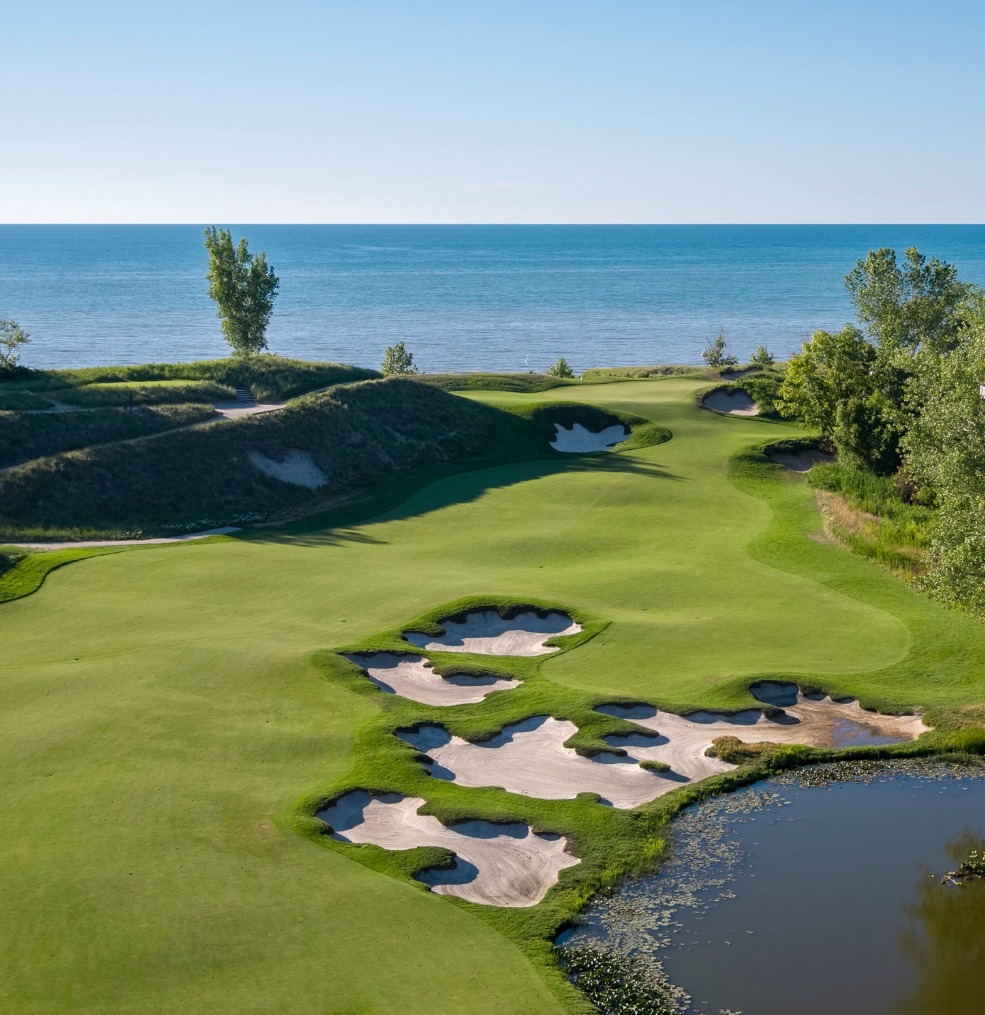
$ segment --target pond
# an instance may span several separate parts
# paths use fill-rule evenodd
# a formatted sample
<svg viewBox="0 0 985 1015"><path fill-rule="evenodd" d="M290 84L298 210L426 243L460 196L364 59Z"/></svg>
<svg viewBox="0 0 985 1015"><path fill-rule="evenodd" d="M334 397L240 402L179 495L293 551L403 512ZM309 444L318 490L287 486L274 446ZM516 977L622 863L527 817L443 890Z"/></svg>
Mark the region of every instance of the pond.
<svg viewBox="0 0 985 1015"><path fill-rule="evenodd" d="M716 1015L724 1011L756 1015L980 1015L985 1009L985 881L968 880L959 885L941 879L985 843L985 767L934 761L901 762L843 762L787 774L688 808L671 826L671 856L659 874L629 882L585 913L582 924L558 938L562 948L594 946L619 955L638 955L654 973L681 989L678 1011Z"/></svg>

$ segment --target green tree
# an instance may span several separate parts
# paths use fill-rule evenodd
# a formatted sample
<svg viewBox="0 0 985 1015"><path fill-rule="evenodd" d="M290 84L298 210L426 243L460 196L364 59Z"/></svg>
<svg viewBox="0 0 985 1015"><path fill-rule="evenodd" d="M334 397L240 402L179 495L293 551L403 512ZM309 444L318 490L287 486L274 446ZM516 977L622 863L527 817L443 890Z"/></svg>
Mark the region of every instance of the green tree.
<svg viewBox="0 0 985 1015"><path fill-rule="evenodd" d="M403 341L399 341L393 346L387 347L381 366L381 371L385 376L415 374L419 372L413 362L413 354L407 351Z"/></svg>
<svg viewBox="0 0 985 1015"><path fill-rule="evenodd" d="M564 379L570 379L575 376L572 369L563 356L546 369L546 375Z"/></svg>
<svg viewBox="0 0 985 1015"><path fill-rule="evenodd" d="M702 357L708 366L714 368L736 365L738 362L738 358L728 353L724 330L720 330L715 339L709 341L702 353Z"/></svg>
<svg viewBox="0 0 985 1015"><path fill-rule="evenodd" d="M797 355L791 357L778 394L777 407L781 415L798 418L833 443L843 464L884 474L894 471L899 464L898 435L890 413L880 376L877 350L857 327L848 324L838 333L817 330Z"/></svg>
<svg viewBox="0 0 985 1015"><path fill-rule="evenodd" d="M260 353L267 347L265 335L279 287L279 280L272 268L267 265L265 253L251 255L245 237L234 247L230 231L211 227L205 230L205 244L209 258L208 278L209 282L209 294L217 306L216 316L220 318L224 336L236 355L250 356Z"/></svg>
<svg viewBox="0 0 985 1015"><path fill-rule="evenodd" d="M19 359L18 350L29 341L29 336L16 322L7 320L0 320L0 372L13 370L17 366Z"/></svg>
<svg viewBox="0 0 985 1015"><path fill-rule="evenodd" d="M772 353L764 346L759 346L749 359L751 365L764 369L774 365L775 359Z"/></svg>

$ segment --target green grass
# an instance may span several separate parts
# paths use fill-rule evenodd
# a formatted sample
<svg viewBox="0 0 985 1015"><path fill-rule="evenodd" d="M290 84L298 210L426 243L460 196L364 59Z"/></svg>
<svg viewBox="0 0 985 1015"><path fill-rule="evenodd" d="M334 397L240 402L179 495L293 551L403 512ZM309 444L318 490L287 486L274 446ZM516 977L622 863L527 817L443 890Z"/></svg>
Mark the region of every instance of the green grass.
<svg viewBox="0 0 985 1015"><path fill-rule="evenodd" d="M51 397L67 405L83 408L95 408L152 405L170 405L188 403L200 404L235 400L235 390L228 386L209 381L152 381L141 383L106 382L59 389L50 392Z"/></svg>
<svg viewBox="0 0 985 1015"><path fill-rule="evenodd" d="M196 404L150 406L140 406L132 412L116 408L98 409L84 412L47 413L41 414L0 412L0 469L41 457L100 444L155 434L217 418L212 405Z"/></svg>
<svg viewBox="0 0 985 1015"><path fill-rule="evenodd" d="M451 391L486 390L496 390L520 392L538 392L577 383L573 381L541 374L527 373L498 374L492 373L470 373L468 374L429 374L415 375L412 379Z"/></svg>
<svg viewBox="0 0 985 1015"><path fill-rule="evenodd" d="M688 798L750 778L752 768L626 814L587 801L538 801L492 789L471 790L427 778L392 728L438 714L453 729L477 736L515 718L547 710L580 724L578 745L588 750L618 721L591 711L599 700L643 700L677 710L751 706L748 684L765 676L795 679L887 709L922 707L941 729L927 744L983 749L985 628L965 616L944 610L869 561L808 537L821 529L815 501L803 478L771 465L760 446L801 432L789 424L717 416L694 405L705 378L671 377L578 387L577 396L605 412L648 420L674 439L618 454L530 459L439 478L415 489L412 469L373 518L331 525L325 520L202 543L112 552L51 570L39 591L0 605L4 708L0 714L0 759L7 789L0 844L5 930L0 998L4 1012L242 1012L571 1013L589 1010L552 964L550 934L597 888L659 856L664 820ZM307 815L318 801L355 784L422 792L435 814L516 817L569 834L583 859L538 908L503 911L431 895L408 877L424 857L327 842ZM432 710L376 692L334 649L387 643L402 625L469 601L559 604L587 622L588 635L554 658L494 662L524 683L479 705ZM550 420L539 404L571 401L571 389L534 393L486 391L456 398ZM800 760L810 752L787 751L761 762L779 766ZM40 571L49 554L26 558Z"/></svg>

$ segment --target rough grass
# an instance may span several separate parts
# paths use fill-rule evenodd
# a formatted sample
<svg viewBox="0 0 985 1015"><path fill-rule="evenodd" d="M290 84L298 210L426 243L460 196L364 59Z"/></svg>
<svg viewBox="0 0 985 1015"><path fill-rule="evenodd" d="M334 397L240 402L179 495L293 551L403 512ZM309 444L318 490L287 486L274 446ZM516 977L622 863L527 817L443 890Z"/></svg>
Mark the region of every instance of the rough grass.
<svg viewBox="0 0 985 1015"><path fill-rule="evenodd" d="M689 801L816 755L795 748L626 814L582 800L536 801L494 789L469 790L429 778L391 728L437 712L455 729L476 734L544 709L582 725L578 745L588 748L617 721L591 710L598 700L645 700L667 709L733 709L755 705L747 687L759 678L790 679L891 711L923 706L940 731L896 754L946 747L982 750L985 640L982 625L940 607L862 558L810 539L821 522L805 480L773 466L760 450L763 424L700 411L693 402L702 381L675 377L579 388L601 410L637 415L675 433L672 441L620 454L528 460L440 478L357 524L254 531L245 538L105 554L52 572L38 593L0 606L4 708L0 714L0 759L7 786L0 844L6 942L1 993L5 1011L151 1012L186 1011L403 1012L416 1015L588 1012L588 1006L553 965L551 935L596 890L659 858L664 820ZM408 876L427 856L326 842L309 807L347 785L420 787L439 816L516 817L570 834L585 862L563 874L560 888L532 910L498 911L428 894ZM387 641L404 625L469 601L556 603L594 625L588 639L552 658L495 662L523 679L520 689L491 695L484 704L432 711L378 692L332 650ZM469 400L514 407L571 396L560 389L543 393L477 392ZM775 423L770 431L796 437L797 428Z"/></svg>
<svg viewBox="0 0 985 1015"><path fill-rule="evenodd" d="M96 384L168 381L211 382L227 388L248 388L257 399L285 399L337 384L380 377L376 371L339 364L299 361L272 355L253 357L230 357L226 359L185 363L149 364L45 371L17 370L12 378L0 383L0 398L10 391L23 390L37 392Z"/></svg>
<svg viewBox="0 0 985 1015"><path fill-rule="evenodd" d="M0 411L10 411L15 412L44 410L52 407L52 403L48 400L29 391L6 390L0 385Z"/></svg>
<svg viewBox="0 0 985 1015"><path fill-rule="evenodd" d="M105 443L160 433L216 418L211 404L180 404L151 407L141 405L132 412L118 408L96 409L84 412L50 413L45 414L0 412L0 468L5 468L37 458Z"/></svg>
<svg viewBox="0 0 985 1015"><path fill-rule="evenodd" d="M235 390L228 386L209 381L155 381L144 383L105 382L49 391L52 398L67 405L83 408L118 407L148 405L169 405L193 403L199 404L229 401L235 398Z"/></svg>
<svg viewBox="0 0 985 1015"><path fill-rule="evenodd" d="M484 373L469 373L467 374L427 374L415 375L412 379L450 391L489 390L493 391L538 392L578 383L576 381L532 373L514 373L506 374Z"/></svg>
<svg viewBox="0 0 985 1015"><path fill-rule="evenodd" d="M584 381L589 382L655 378L675 376L702 377L708 377L712 374L706 367L694 365L656 365L648 366L613 367L587 369L583 374Z"/></svg>
<svg viewBox="0 0 985 1015"><path fill-rule="evenodd" d="M630 426L647 424L633 438L635 447L657 442L670 436L641 417L603 411L589 406L531 406L514 414L474 403L402 378L339 387L292 403L276 413L247 417L214 427L165 435L151 442L108 444L37 460L0 477L0 537L10 540L188 531L331 508L382 487L384 493L399 488L400 478L423 470L430 475L553 456L554 421L582 420L590 425L606 426L620 420ZM255 450L279 462L292 448L306 451L329 479L316 491L271 478L252 466L248 454Z"/></svg>

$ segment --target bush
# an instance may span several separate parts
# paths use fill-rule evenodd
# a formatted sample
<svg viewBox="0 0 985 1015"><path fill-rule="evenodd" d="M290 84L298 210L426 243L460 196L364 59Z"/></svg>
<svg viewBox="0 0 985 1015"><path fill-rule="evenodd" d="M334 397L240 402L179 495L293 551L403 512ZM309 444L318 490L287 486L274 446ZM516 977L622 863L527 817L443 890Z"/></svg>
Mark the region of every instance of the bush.
<svg viewBox="0 0 985 1015"><path fill-rule="evenodd" d="M383 376L408 375L419 373L413 362L413 354L407 351L403 340L386 349L381 368Z"/></svg>
<svg viewBox="0 0 985 1015"><path fill-rule="evenodd" d="M764 346L759 346L749 359L750 365L764 369L773 366L775 361L773 354Z"/></svg>
<svg viewBox="0 0 985 1015"><path fill-rule="evenodd" d="M546 375L552 377L563 379L571 379L575 377L574 372L563 356L562 356L546 370Z"/></svg>
<svg viewBox="0 0 985 1015"><path fill-rule="evenodd" d="M738 358L727 352L727 344L723 330L721 329L715 339L708 342L701 355L709 367L718 368L725 366L732 366L738 364Z"/></svg>

